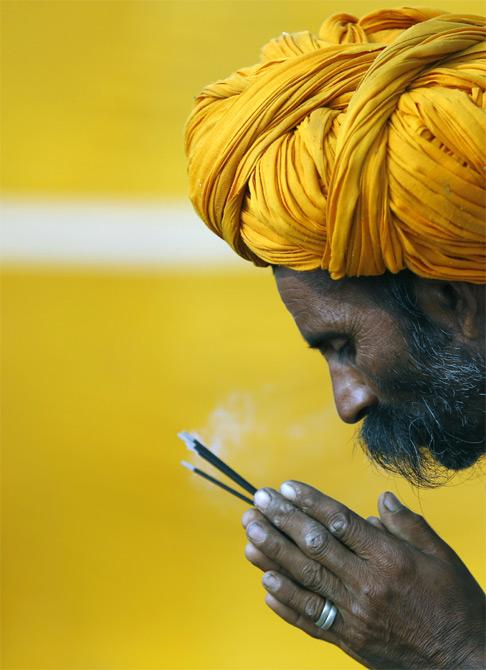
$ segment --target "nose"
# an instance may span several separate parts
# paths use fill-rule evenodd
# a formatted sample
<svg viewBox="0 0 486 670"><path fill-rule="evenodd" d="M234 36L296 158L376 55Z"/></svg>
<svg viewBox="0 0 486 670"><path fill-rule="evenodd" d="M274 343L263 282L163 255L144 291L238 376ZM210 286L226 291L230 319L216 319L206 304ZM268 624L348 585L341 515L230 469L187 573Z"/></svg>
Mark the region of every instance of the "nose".
<svg viewBox="0 0 486 670"><path fill-rule="evenodd" d="M329 365L332 381L334 398L337 411L341 419L347 423L353 424L361 420L366 415L370 408L378 403L378 399L374 392L367 382L363 375L357 370L351 367L336 363Z"/></svg>

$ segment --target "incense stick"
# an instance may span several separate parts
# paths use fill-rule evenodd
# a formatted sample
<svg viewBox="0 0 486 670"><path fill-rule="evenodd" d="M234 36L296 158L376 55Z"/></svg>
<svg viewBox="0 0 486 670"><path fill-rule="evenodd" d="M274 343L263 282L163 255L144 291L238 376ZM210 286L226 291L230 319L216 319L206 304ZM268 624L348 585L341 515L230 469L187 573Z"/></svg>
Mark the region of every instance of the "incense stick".
<svg viewBox="0 0 486 670"><path fill-rule="evenodd" d="M196 474L204 478L214 484L220 487L233 495L250 504L250 505L254 505L253 500L245 496L236 490L230 487L189 463L181 460L181 464Z"/></svg>
<svg viewBox="0 0 486 670"><path fill-rule="evenodd" d="M184 441L188 449L196 453L205 460L210 463L220 471L231 479L244 489L253 495L258 490L220 459L197 439L194 436L187 432L181 432L177 436Z"/></svg>

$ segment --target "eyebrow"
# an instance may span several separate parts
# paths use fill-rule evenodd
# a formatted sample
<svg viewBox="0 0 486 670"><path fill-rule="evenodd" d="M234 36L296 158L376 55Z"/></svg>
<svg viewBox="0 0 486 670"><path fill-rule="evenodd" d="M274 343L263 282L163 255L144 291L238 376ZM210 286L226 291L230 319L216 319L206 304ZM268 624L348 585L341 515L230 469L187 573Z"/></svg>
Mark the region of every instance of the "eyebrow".
<svg viewBox="0 0 486 670"><path fill-rule="evenodd" d="M302 333L304 339L308 345L312 349L319 349L329 342L334 339L340 339L349 337L341 331L319 331L321 332L309 333Z"/></svg>

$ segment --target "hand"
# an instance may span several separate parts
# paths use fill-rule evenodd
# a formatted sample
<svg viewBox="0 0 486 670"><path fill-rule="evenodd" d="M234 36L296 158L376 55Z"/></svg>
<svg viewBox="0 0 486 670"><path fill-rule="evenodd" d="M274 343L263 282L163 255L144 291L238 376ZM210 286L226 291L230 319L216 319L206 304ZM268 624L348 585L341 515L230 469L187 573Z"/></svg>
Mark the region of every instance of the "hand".
<svg viewBox="0 0 486 670"><path fill-rule="evenodd" d="M252 509L244 514L243 523L250 541L245 552L250 562L264 571L263 584L267 591L266 602L273 611L286 621L312 636L336 645L368 668L449 668L454 670L486 667L484 653L485 607L483 591L454 551L429 527L425 520L405 507L389 492L379 498L380 518L364 519L333 499L303 483L291 481L282 485L280 493L271 489L260 489L254 497L258 510ZM314 624L320 615L327 597L337 606L338 614L330 630L324 631Z"/></svg>

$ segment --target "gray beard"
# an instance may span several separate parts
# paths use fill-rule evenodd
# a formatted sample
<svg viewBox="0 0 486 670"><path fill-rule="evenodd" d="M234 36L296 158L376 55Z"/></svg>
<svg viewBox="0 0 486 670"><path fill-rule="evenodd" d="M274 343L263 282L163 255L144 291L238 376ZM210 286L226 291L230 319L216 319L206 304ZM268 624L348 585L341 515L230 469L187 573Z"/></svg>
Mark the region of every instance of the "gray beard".
<svg viewBox="0 0 486 670"><path fill-rule="evenodd" d="M486 413L485 408L485 384L486 374L485 357L454 343L451 335L424 318L407 324L403 329L405 338L408 344L410 365L405 368L392 370L386 379L374 380L385 398L394 399L388 404L382 404L370 409L362 425L359 436L360 442L371 459L387 470L400 474L415 485L433 487L444 483L453 472L470 467L485 454ZM409 398L402 401L398 398Z"/></svg>

